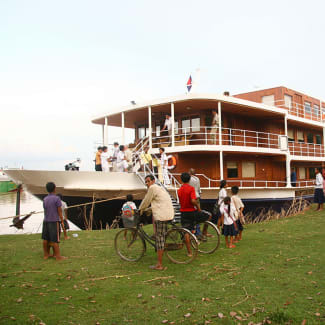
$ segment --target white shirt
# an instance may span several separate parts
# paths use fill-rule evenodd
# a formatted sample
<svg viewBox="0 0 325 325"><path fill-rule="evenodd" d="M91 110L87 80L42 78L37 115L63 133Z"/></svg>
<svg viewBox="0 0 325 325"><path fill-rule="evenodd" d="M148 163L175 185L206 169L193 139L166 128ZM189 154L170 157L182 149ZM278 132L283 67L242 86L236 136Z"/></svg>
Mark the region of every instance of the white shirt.
<svg viewBox="0 0 325 325"><path fill-rule="evenodd" d="M192 175L189 182L189 185L193 186L195 190L196 197L199 198L200 196L201 191L200 188L200 181L198 177Z"/></svg>
<svg viewBox="0 0 325 325"><path fill-rule="evenodd" d="M315 188L317 188L322 189L323 187L323 182L324 180L321 173L318 172L316 175L316 184Z"/></svg>
<svg viewBox="0 0 325 325"><path fill-rule="evenodd" d="M117 157L120 150L119 151L119 147L114 147L113 150L113 157L117 158L115 157Z"/></svg>
<svg viewBox="0 0 325 325"><path fill-rule="evenodd" d="M61 204L63 218L66 219L67 210L66 212L65 208L66 210L68 206L67 207L67 203L61 200L62 206Z"/></svg>
<svg viewBox="0 0 325 325"><path fill-rule="evenodd" d="M234 220L236 220L235 215L236 210L232 204L230 204L230 214L228 210L228 205L225 205L223 202L220 207L220 212L224 217L224 225L230 225L234 223Z"/></svg>
<svg viewBox="0 0 325 325"><path fill-rule="evenodd" d="M167 119L166 118L164 126L166 126L168 131L171 130L172 126L172 122L171 118Z"/></svg>
<svg viewBox="0 0 325 325"><path fill-rule="evenodd" d="M125 155L123 151L119 151L117 155L117 163L120 163L124 160L125 156Z"/></svg>
<svg viewBox="0 0 325 325"><path fill-rule="evenodd" d="M242 201L238 195L233 195L231 198L231 203L234 207L236 211L235 217L237 218L235 219L238 219L241 207L242 208L244 208L244 205Z"/></svg>
<svg viewBox="0 0 325 325"><path fill-rule="evenodd" d="M168 164L168 159L166 154L164 153L162 153L161 156L160 161L161 159L161 165L163 168L167 168Z"/></svg>
<svg viewBox="0 0 325 325"><path fill-rule="evenodd" d="M223 189L220 189L218 196L218 201L219 207L223 202L224 198L227 197L227 192L225 188L221 188Z"/></svg>
<svg viewBox="0 0 325 325"><path fill-rule="evenodd" d="M212 126L214 126L214 127L219 125L219 121L218 114L217 114L213 116L212 122Z"/></svg>
<svg viewBox="0 0 325 325"><path fill-rule="evenodd" d="M102 167L108 167L109 165L108 161L107 160L110 156L108 152L108 151L106 152L102 152L101 157L101 163Z"/></svg>

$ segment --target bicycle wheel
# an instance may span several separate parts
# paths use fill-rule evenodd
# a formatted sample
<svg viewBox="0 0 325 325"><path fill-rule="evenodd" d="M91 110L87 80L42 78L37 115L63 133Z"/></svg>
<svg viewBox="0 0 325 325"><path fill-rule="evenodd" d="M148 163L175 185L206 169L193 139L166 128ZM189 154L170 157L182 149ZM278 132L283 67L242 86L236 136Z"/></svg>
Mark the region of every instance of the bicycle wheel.
<svg viewBox="0 0 325 325"><path fill-rule="evenodd" d="M198 243L195 237L191 232L186 229L182 228L173 228L167 231L165 242L165 251L167 256L171 262L178 264L188 264L196 258L198 249ZM188 241L185 239L188 238Z"/></svg>
<svg viewBox="0 0 325 325"><path fill-rule="evenodd" d="M209 221L204 221L206 222L199 223L201 234L196 236L199 244L198 247L198 252L206 254L210 254L216 251L216 250L219 246L220 242L220 232L216 225Z"/></svg>
<svg viewBox="0 0 325 325"><path fill-rule="evenodd" d="M126 228L121 230L116 234L114 242L115 249L118 256L122 259L126 261L134 262L140 260L144 254L146 249L146 245L144 240L139 233L137 229L133 228Z"/></svg>

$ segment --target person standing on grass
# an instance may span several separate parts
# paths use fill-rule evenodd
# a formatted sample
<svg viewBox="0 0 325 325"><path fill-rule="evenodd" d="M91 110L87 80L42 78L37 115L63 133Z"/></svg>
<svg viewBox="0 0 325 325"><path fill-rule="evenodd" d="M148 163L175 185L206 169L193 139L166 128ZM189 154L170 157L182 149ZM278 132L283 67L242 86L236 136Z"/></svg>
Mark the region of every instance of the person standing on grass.
<svg viewBox="0 0 325 325"><path fill-rule="evenodd" d="M242 235L244 219L243 213L244 205L241 199L238 195L239 190L238 186L233 186L231 189L232 195L231 199L231 203L235 208L236 212L235 216L238 230L238 233L235 239L237 241L241 240L242 239Z"/></svg>
<svg viewBox="0 0 325 325"><path fill-rule="evenodd" d="M227 192L226 187L227 189L227 184L226 180L221 180L220 184L220 188L214 210L213 212L214 218L213 222L219 226L220 226L220 218L221 214L220 211L220 207L223 203L225 197L227 197Z"/></svg>
<svg viewBox="0 0 325 325"><path fill-rule="evenodd" d="M155 180L154 176L150 174L145 177L145 183L148 188L147 192L139 207L141 216L149 206L151 206L155 229L156 236L156 240L157 258L158 260L156 265L149 267L156 270L165 270L162 263L163 253L164 253L165 239L167 231L167 226L168 222L174 218L174 210L171 199L168 193L162 187L155 184Z"/></svg>
<svg viewBox="0 0 325 325"><path fill-rule="evenodd" d="M95 171L102 171L101 159L101 155L103 151L102 148L103 147L98 147L97 150L95 158Z"/></svg>
<svg viewBox="0 0 325 325"><path fill-rule="evenodd" d="M62 209L62 213L64 221L64 227L66 231L70 229L68 221L68 207L66 202L64 201L63 200L63 196L60 194L56 195L60 198L62 204L61 209Z"/></svg>
<svg viewBox="0 0 325 325"><path fill-rule="evenodd" d="M49 194L45 197L43 201L44 215L42 234L43 243L44 259L48 259L50 256L50 247L52 247L54 252L54 256L58 261L66 258L60 254L60 250L59 246L60 240L60 223L61 223L64 234L65 239L68 239L64 226L64 222L62 212L62 204L60 199L55 193L56 185L52 182L48 182L46 185L46 189Z"/></svg>
<svg viewBox="0 0 325 325"><path fill-rule="evenodd" d="M200 182L199 178L196 176L195 175L195 171L192 167L189 171L190 177L189 185L193 186L195 190L195 193L198 206L200 207L200 194L201 196ZM196 228L195 235L201 235L201 232L199 224L198 224Z"/></svg>
<svg viewBox="0 0 325 325"><path fill-rule="evenodd" d="M237 235L237 225L235 219L235 215L236 211L234 207L231 203L231 201L230 197L226 197L220 207L220 211L221 215L220 221L222 228L222 233L225 237L226 247L230 248L234 248L237 247L233 244L235 236ZM229 238L230 236L230 240L229 242Z"/></svg>
<svg viewBox="0 0 325 325"><path fill-rule="evenodd" d="M318 206L316 210L317 211L323 210L323 204L325 201L324 193L323 189L323 185L324 181L323 177L321 173L321 168L317 168L315 169L316 175L316 180L314 196L314 202L318 204Z"/></svg>

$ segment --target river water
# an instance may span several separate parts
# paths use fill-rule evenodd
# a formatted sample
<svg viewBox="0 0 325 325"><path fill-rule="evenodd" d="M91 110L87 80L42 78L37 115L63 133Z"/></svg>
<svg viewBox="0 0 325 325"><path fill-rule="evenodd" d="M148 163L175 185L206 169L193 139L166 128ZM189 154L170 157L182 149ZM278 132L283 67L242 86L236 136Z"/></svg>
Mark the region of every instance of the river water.
<svg viewBox="0 0 325 325"><path fill-rule="evenodd" d="M40 212L42 213L34 214L24 222L24 229L20 230L10 226L12 223L12 219L2 219L8 217L15 216L16 210L16 193L0 193L0 235L7 234L23 234L40 233L42 230L42 224L44 216L43 209L43 205L41 200L35 197L31 194L24 189L21 194L20 214L26 214L32 211ZM78 230L80 229L69 221L70 229L73 230Z"/></svg>

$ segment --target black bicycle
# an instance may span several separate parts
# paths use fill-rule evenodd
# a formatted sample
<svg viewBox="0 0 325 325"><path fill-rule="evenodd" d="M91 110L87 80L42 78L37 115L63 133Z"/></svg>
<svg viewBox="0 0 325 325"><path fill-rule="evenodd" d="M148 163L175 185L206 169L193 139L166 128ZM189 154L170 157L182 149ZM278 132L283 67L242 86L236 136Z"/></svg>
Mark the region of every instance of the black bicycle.
<svg viewBox="0 0 325 325"><path fill-rule="evenodd" d="M177 264L187 264L193 261L196 257L198 253L198 242L196 237L188 230L177 226L174 222L170 222L170 227L166 234L164 251L170 261ZM155 248L155 240L148 234L147 234L143 228L143 224L139 222L136 222L136 227L122 229L116 234L114 243L116 252L120 258L126 261L135 262L140 260L144 255L147 247L146 242Z"/></svg>

